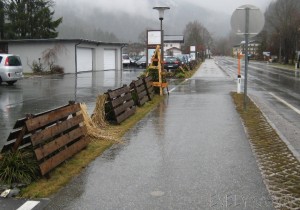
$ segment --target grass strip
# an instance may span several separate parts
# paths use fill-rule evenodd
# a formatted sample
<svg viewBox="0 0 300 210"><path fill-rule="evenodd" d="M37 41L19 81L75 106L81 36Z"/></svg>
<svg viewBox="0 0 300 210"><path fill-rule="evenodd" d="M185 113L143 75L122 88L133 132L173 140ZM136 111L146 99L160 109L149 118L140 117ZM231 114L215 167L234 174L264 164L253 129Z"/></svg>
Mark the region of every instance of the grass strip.
<svg viewBox="0 0 300 210"><path fill-rule="evenodd" d="M290 64L286 64L274 63L270 63L269 65L277 68L281 68L293 71L295 71L295 63L294 65Z"/></svg>
<svg viewBox="0 0 300 210"><path fill-rule="evenodd" d="M269 191L275 208L278 209L299 209L300 203L300 163L294 156L283 141L281 139L277 133L269 123L257 106L248 97L248 103L247 110L244 110L243 101L244 103L244 95L242 94L232 93L231 95L242 120L246 131L248 135L252 150L256 157L258 165L261 171L266 186Z"/></svg>
<svg viewBox="0 0 300 210"><path fill-rule="evenodd" d="M103 139L91 139L91 143L83 150L72 158L66 161L60 166L55 169L49 174L49 178L43 178L32 183L21 191L20 197L29 198L43 198L48 197L55 193L67 184L72 179L80 173L88 164L94 160L103 153L103 152L114 144L114 142ZM141 107L137 107L136 113L128 119L123 122L119 125L109 125L104 129L103 134L112 137L113 139L120 140L126 132L130 129L139 121L143 118L159 104L163 100L164 96L155 96L152 101L148 102Z"/></svg>

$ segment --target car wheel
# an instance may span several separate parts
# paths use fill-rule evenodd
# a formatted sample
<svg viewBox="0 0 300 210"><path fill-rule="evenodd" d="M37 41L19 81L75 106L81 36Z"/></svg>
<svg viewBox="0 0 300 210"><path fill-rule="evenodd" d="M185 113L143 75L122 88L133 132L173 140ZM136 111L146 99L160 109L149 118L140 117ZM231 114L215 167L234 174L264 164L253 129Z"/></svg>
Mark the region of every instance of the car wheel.
<svg viewBox="0 0 300 210"><path fill-rule="evenodd" d="M0 85L2 82L2 78L0 76Z"/></svg>
<svg viewBox="0 0 300 210"><path fill-rule="evenodd" d="M16 82L18 81L8 81L7 83L8 85L12 85Z"/></svg>

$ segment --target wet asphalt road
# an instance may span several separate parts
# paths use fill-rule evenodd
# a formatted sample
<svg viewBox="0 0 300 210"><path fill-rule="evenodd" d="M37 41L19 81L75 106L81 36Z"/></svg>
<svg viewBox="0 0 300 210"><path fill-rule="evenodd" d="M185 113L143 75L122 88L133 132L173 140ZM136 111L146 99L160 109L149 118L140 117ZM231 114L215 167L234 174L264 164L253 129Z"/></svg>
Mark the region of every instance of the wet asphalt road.
<svg viewBox="0 0 300 210"><path fill-rule="evenodd" d="M237 114L229 93L236 88L231 78L224 74L215 64L213 60L207 60L193 78L180 85L152 112L142 120L124 136L125 145L115 145L89 165L84 171L62 190L52 197L46 209L273 209L271 201L252 153L241 122Z"/></svg>
<svg viewBox="0 0 300 210"><path fill-rule="evenodd" d="M250 61L249 66L248 93L269 120L273 127L275 127L278 133L298 159L300 162L300 86L300 74L291 70L284 70L275 68L265 63L261 62ZM234 80L236 79L237 65L237 61L238 60L226 57L219 57L215 59L228 75ZM244 66L242 66L242 74L243 76Z"/></svg>
<svg viewBox="0 0 300 210"><path fill-rule="evenodd" d="M85 102L90 112L92 112L94 108L96 99L99 94L102 94L108 90L120 87L125 84L129 85L131 81L137 78L144 69L125 69L122 75L120 71L103 71L83 73L77 75L71 74L56 76L30 77L17 82L14 86L9 86L4 83L0 84L0 148L2 148L17 119L23 118L27 113L35 114L49 110L66 104L70 101Z"/></svg>
<svg viewBox="0 0 300 210"><path fill-rule="evenodd" d="M69 100L80 102L85 102L90 112L92 112L94 108L96 99L99 94L102 94L108 90L120 87L125 84L129 85L131 81L136 79L141 74L144 69L130 69L126 68L121 75L121 71L108 71L90 72L82 73L77 75L71 74L57 76L29 77L17 82L14 86L9 86L5 83L0 84L0 149L4 145L9 134L11 132L16 120L25 117L26 113L36 114L42 112L67 104ZM23 209L29 210L32 203L30 202L36 202L38 203L34 209L43 209L45 205L49 202L49 199L35 199L34 201L26 199L0 198L0 209L13 210L17 209L22 206Z"/></svg>

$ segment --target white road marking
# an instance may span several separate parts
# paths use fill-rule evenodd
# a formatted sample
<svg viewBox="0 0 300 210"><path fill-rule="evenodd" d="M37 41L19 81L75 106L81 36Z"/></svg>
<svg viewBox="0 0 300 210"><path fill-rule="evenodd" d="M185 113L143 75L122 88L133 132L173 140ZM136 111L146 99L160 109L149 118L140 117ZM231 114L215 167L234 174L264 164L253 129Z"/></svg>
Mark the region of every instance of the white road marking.
<svg viewBox="0 0 300 210"><path fill-rule="evenodd" d="M279 101L284 104L288 107L290 108L294 111L300 115L300 110L296 108L284 100L274 94L270 92L268 93L271 95Z"/></svg>
<svg viewBox="0 0 300 210"><path fill-rule="evenodd" d="M21 206L16 210L30 210L34 208L34 207L40 203L40 201L28 201L26 202Z"/></svg>
<svg viewBox="0 0 300 210"><path fill-rule="evenodd" d="M175 87L170 90L169 91L170 94L172 92L177 88Z"/></svg>
<svg viewBox="0 0 300 210"><path fill-rule="evenodd" d="M173 92L177 87L176 85L175 87L170 90L169 89L169 93ZM181 84L189 80L190 79L185 79L184 81L179 84Z"/></svg>

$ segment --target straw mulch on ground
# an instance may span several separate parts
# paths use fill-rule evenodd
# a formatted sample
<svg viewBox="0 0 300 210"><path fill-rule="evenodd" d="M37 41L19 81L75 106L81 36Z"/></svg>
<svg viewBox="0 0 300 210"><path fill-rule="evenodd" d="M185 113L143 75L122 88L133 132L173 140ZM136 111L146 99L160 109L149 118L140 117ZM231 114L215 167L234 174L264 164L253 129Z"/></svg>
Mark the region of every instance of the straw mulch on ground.
<svg viewBox="0 0 300 210"><path fill-rule="evenodd" d="M93 140L107 140L116 142L121 143L121 141L120 140L116 140L113 136L109 135L105 130L107 128L108 124L105 120L105 112L104 108L107 95L106 97L105 93L104 95L99 95L97 98L96 105L94 110L92 116L89 115L87 109L88 111L86 104L82 103L80 104L82 112L84 118L84 122L87 128L87 135Z"/></svg>

